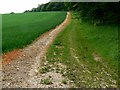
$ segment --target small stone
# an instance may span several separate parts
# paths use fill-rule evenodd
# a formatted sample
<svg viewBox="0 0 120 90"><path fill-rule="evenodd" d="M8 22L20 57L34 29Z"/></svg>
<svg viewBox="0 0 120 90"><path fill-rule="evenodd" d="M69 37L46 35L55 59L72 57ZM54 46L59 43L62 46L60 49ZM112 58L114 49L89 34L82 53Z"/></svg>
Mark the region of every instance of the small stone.
<svg viewBox="0 0 120 90"><path fill-rule="evenodd" d="M11 84L9 83L6 85L9 86Z"/></svg>
<svg viewBox="0 0 120 90"><path fill-rule="evenodd" d="M39 70L35 69L35 72L38 73L38 71Z"/></svg>
<svg viewBox="0 0 120 90"><path fill-rule="evenodd" d="M19 68L16 69L19 70Z"/></svg>

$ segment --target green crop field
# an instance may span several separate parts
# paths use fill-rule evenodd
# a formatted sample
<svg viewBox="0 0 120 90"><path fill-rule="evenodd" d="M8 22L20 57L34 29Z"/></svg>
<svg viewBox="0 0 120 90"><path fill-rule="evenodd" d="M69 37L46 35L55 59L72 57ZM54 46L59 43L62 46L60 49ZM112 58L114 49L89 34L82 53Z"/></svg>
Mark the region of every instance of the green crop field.
<svg viewBox="0 0 120 90"><path fill-rule="evenodd" d="M39 36L45 32L53 28L58 25L62 22L63 22L66 16L66 12L41 12L37 13L29 13L13 14L6 14L2 15L2 25L3 23L2 28L2 47L3 53L6 52L10 51L17 48L23 48L24 46L29 44Z"/></svg>
<svg viewBox="0 0 120 90"><path fill-rule="evenodd" d="M80 22L82 21L79 19L77 19L77 14L74 13L72 16L72 19L70 23L57 37L54 42L50 47L46 55L46 60L47 60L49 64L48 65L52 64L55 67L57 67L57 63L61 63L66 66L67 66L67 69L63 70L59 71L64 75L62 76L66 76L76 84L76 86L81 87L95 88L111 87L116 87L118 78L118 33L118 26L112 25L106 25L96 26L92 24L84 22ZM98 58L99 56L99 60L97 62L95 58ZM96 53L96 56L94 56L94 53Z"/></svg>

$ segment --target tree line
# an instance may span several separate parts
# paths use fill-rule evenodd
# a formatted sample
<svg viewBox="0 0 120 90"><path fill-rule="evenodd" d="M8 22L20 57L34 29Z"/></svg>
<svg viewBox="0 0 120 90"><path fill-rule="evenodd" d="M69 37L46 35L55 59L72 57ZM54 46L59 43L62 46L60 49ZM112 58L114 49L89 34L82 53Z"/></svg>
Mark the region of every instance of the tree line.
<svg viewBox="0 0 120 90"><path fill-rule="evenodd" d="M32 10L27 10L24 12L37 12L50 11L65 11L65 10L64 6L65 8L64 2L47 2L49 3L38 5L38 7L36 8L32 8Z"/></svg>
<svg viewBox="0 0 120 90"><path fill-rule="evenodd" d="M38 5L38 7L36 8L31 9L33 10L27 10L24 12L36 12L51 11L74 11L78 12L78 13L83 21L88 21L88 20L93 23L98 24L102 24L115 23L119 23L120 19L119 20L120 14L120 3L118 2L113 2L115 3L111 2L49 2L49 3Z"/></svg>

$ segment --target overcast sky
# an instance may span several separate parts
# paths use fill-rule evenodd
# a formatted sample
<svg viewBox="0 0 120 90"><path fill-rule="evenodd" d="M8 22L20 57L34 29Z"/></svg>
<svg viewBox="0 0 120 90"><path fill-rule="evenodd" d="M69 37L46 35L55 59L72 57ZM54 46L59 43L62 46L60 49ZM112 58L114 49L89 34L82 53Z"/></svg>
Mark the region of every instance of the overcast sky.
<svg viewBox="0 0 120 90"><path fill-rule="evenodd" d="M38 6L38 4L43 4L48 2L51 0L0 0L0 12L1 14L13 12L18 13L24 12L26 10L31 10L33 8Z"/></svg>

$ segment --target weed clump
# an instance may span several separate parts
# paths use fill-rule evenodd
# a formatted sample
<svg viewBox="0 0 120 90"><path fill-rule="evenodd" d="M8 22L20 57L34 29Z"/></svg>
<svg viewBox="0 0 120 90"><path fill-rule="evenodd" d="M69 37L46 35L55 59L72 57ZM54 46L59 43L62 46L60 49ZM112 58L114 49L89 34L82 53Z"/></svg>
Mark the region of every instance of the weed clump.
<svg viewBox="0 0 120 90"><path fill-rule="evenodd" d="M45 78L47 79L43 79L39 82L42 84L48 85L53 84L51 79L49 78Z"/></svg>

